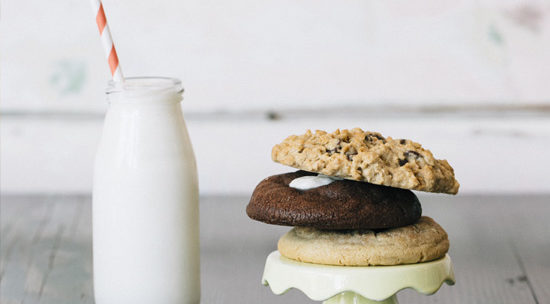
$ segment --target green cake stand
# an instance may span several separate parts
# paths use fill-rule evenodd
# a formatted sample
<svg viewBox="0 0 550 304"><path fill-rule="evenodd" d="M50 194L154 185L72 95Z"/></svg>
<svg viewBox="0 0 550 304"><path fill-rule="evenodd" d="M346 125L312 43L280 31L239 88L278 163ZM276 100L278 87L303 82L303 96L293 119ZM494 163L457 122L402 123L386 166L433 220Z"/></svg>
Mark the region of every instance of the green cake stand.
<svg viewBox="0 0 550 304"><path fill-rule="evenodd" d="M454 285L455 281L452 263L449 255L434 261L415 264L391 266L333 266L299 262L281 256L278 251L274 251L267 258L262 281L265 286L269 285L274 294L280 295L292 288L300 290L313 301L321 301L325 304L398 304L396 293L405 288L412 288L423 294L434 294L444 282L450 285Z"/></svg>

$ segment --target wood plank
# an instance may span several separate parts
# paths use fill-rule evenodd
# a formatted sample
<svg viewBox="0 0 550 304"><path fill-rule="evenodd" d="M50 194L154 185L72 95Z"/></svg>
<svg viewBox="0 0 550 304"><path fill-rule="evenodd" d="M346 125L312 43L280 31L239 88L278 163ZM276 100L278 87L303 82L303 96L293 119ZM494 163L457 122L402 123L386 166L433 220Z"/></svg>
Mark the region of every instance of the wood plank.
<svg viewBox="0 0 550 304"><path fill-rule="evenodd" d="M63 218L58 226L54 241L54 246L49 256L47 277L44 280L40 303L47 304L55 304L61 301L68 303L74 303L83 302L86 298L90 298L91 276L91 239L87 238L77 237L79 225L84 212L88 211L89 199L86 199L86 203L81 202L77 198L73 200L62 200L58 201L56 210L63 210L63 212L57 212L56 215ZM90 212L84 215L90 218ZM91 226L88 226L86 230L90 231ZM63 286L62 291L59 286Z"/></svg>
<svg viewBox="0 0 550 304"><path fill-rule="evenodd" d="M409 290L403 292L399 297L406 303L536 303L527 282L517 278L524 278L526 274L516 259L515 252L509 241L508 226L513 225L509 218L509 214L518 212L519 205L504 201L499 197L451 197L440 195L419 196L422 203L424 215L432 216L448 233L451 244L450 254L454 262L457 284L451 287L445 286L433 296L426 297ZM527 199L526 205L530 203Z"/></svg>
<svg viewBox="0 0 550 304"><path fill-rule="evenodd" d="M24 303L51 303L47 300L67 301L72 299L71 296L74 290L69 284L56 284L56 274L58 271L69 272L73 267L58 267L59 264L66 259L64 255L65 249L62 245L63 240L67 235L68 228L73 220L78 209L78 204L71 199L56 198L51 202L53 203L51 215L48 221L39 232L39 237L30 243L28 249L31 253L28 263L27 274L25 285ZM51 287L54 281L54 288ZM63 289L58 288L63 285Z"/></svg>
<svg viewBox="0 0 550 304"><path fill-rule="evenodd" d="M50 221L52 210L53 202L42 199L15 198L13 199L3 199L1 205L13 204L13 206L6 206L3 210L12 210L17 211L14 213L2 212L1 219L8 222L14 223L12 234L0 242L2 249L1 263L2 267L2 279L0 283L0 299L9 303L20 303L24 300L26 282L30 279L27 276L30 262L35 253L28 247L34 242L40 241L41 237L41 232Z"/></svg>
<svg viewBox="0 0 550 304"><path fill-rule="evenodd" d="M402 292L399 297L406 303L535 303L529 288L523 281L513 284L508 283L510 278L516 278L524 275L515 258L514 253L504 235L498 235L499 227L493 227L492 220L486 220L494 217L492 210L500 208L498 199L489 199L489 204L483 205L466 197L421 196L425 214L433 216L449 233L452 244L451 255L454 261L458 284L452 287L445 286L436 294L428 297L409 290ZM264 259L268 252L274 249L277 239L287 228L280 227L251 222L247 223L244 218L239 224L235 219L244 217L244 211L234 207L220 209L219 205L214 203L208 204L203 201L205 208L218 209L207 212L214 224L206 224L212 230L214 225L224 234L207 231L210 236L222 238L228 234L226 242L222 239L216 240L220 247L212 258L222 252L234 265L238 265L240 281L239 285L245 287L252 300L264 303L302 303L307 302L300 292L294 291L279 297L267 295L253 286L261 276ZM227 274L219 270L203 271L203 276L208 276L207 283L212 283L210 276L216 275L216 285L210 285L209 293L203 297L207 303L223 303L215 301L222 295L216 295L215 286L221 285L220 293L238 296L239 290L233 292L227 290L235 290L235 285L231 283L235 268L226 269ZM207 266L223 268L224 263L220 260L218 264ZM203 256L213 249L206 246L203 250ZM234 250L240 246L240 252L228 251L228 247ZM245 259L249 262L245 266L240 259ZM235 206L244 203L234 201ZM259 243L256 248L251 242ZM234 220L232 226L230 220Z"/></svg>
<svg viewBox="0 0 550 304"><path fill-rule="evenodd" d="M522 207L521 212L510 214L507 222L513 223L513 220L520 225L509 225L510 241L513 245L520 266L524 269L525 277L515 279L527 283L534 294L537 303L550 303L550 221L547 219L550 214L550 199L546 197L539 197L534 199L528 204L520 199L512 202Z"/></svg>
<svg viewBox="0 0 550 304"><path fill-rule="evenodd" d="M425 215L431 216L447 230L451 241L451 256L455 265L457 285L444 287L433 296L423 296L411 290L402 291L398 297L404 303L548 303L548 275L550 271L548 260L548 236L541 231L548 230L547 216L550 197L460 196L420 195ZM91 213L89 197L57 197L46 199L39 197L30 198L4 197L1 202L3 235L18 241L9 260L4 254L7 248L2 248L2 262L6 271L1 283L0 303L54 303L58 304L93 303L91 260ZM269 289L259 284L267 254L275 249L278 238L290 228L263 224L247 219L244 210L249 197L208 197L201 199L201 249L202 303L234 303L243 301L247 303L309 303L307 297L295 289L282 296L274 296ZM8 224L21 209L20 223L14 228Z"/></svg>

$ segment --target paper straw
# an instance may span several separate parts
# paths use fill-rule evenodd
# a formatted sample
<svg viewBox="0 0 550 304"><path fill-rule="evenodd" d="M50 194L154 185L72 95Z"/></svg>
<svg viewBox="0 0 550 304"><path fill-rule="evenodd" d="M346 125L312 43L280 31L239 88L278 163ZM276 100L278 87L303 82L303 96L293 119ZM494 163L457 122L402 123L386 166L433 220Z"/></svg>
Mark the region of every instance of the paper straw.
<svg viewBox="0 0 550 304"><path fill-rule="evenodd" d="M111 34L106 18L101 0L91 0L92 7L96 13L96 21L99 31L101 39L112 76L114 81L123 81L123 76L119 61L114 44L113 43Z"/></svg>

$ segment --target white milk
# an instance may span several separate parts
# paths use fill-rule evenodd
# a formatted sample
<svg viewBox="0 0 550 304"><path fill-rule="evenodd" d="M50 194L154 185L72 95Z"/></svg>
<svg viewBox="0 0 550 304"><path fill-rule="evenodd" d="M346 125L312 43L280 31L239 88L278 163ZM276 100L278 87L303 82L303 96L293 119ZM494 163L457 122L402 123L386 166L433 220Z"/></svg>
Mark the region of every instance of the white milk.
<svg viewBox="0 0 550 304"><path fill-rule="evenodd" d="M182 88L179 80L166 78L127 78L124 84L111 82L107 91L110 104L105 120L103 134L96 157L93 196L93 260L95 304L166 304L199 303L200 293L198 182L195 159L180 107Z"/></svg>

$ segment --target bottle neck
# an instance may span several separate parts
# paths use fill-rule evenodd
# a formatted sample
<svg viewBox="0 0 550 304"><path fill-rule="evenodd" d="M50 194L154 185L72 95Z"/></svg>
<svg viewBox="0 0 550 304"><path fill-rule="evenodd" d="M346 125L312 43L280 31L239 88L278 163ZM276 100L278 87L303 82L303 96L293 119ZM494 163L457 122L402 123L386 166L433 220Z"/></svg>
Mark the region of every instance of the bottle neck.
<svg viewBox="0 0 550 304"><path fill-rule="evenodd" d="M178 104L182 99L182 95L183 89L179 80L173 78L155 77L130 77L121 82L110 81L106 92L108 102L112 105L147 105L151 106L160 105Z"/></svg>
<svg viewBox="0 0 550 304"><path fill-rule="evenodd" d="M115 96L108 96L108 101L110 105L125 106L136 106L140 105L155 106L159 106L172 105L179 104L182 100L181 94L154 94L146 96L126 96L123 94Z"/></svg>

